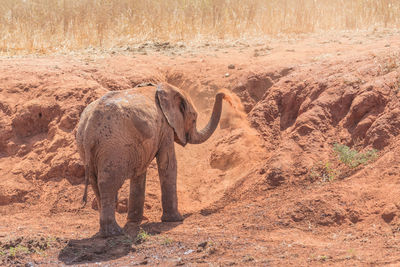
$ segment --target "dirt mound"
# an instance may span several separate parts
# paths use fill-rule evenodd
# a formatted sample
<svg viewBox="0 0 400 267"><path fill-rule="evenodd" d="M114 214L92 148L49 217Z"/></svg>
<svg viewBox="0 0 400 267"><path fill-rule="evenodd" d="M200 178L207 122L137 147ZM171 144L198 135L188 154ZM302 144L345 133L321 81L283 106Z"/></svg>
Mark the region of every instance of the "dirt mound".
<svg viewBox="0 0 400 267"><path fill-rule="evenodd" d="M227 94L234 93L230 95L230 105L225 105L221 121L220 132L213 140L211 149L202 146L200 150L210 150L209 158L203 163L221 172L243 167L243 163L250 155L260 170L269 186L275 187L287 182L294 182L307 176L317 159L327 160L331 155L331 144L337 143L364 148L372 147L381 150L385 149L399 133L398 75L397 65L390 68L375 64L376 55L338 62L333 60L318 64L313 63L296 67L282 67L278 71L260 70L245 71L234 79L236 85L228 85L229 80L216 79L212 83L200 81L196 86L195 77L190 77L191 69L167 68L154 71L140 69L145 62L132 62L118 57L100 61L92 65L65 61L39 60L39 68L32 70L29 62L22 60L18 66L20 71L14 79L8 78L15 74L8 65L3 65L1 110L3 127L0 137L4 160L9 159L15 163L4 166L4 171L12 177L23 177L24 183L38 185L36 181L59 181L65 178L72 184L80 184L83 178L83 167L76 152L74 134L79 115L85 106L108 90L125 89L145 81L155 81L165 80L180 86L193 95L194 100L203 99L198 106L207 113L200 115L200 120L206 120L212 98L219 89L225 85ZM19 200L30 191L15 189L2 194L3 204ZM105 66L117 68L119 74L108 72ZM382 62L388 62L390 55L379 57ZM216 191L224 192L226 185ZM236 178L227 183L234 185ZM122 59L126 61L125 65L119 64ZM249 172L254 167L244 168ZM207 85L200 90L201 85Z"/></svg>
<svg viewBox="0 0 400 267"><path fill-rule="evenodd" d="M175 252L181 256L168 263L213 261L223 264L255 264L264 265L315 264L334 259L336 264L366 262L384 264L376 259L376 244L391 246L389 262L396 263L397 247L393 246L400 228L400 209L398 179L400 160L400 110L399 97L400 65L395 48L386 45L387 40L365 39L363 45L354 44L355 40L343 37L341 41L358 48L356 52L343 45L306 40L294 50L286 48L294 43L277 44L270 54L256 56L253 50L203 56L171 57L158 55L112 56L97 58L83 55L72 60L65 57L0 60L0 169L2 176L0 183L0 237L26 235L29 231L59 235L75 240L64 247L53 263L80 263L112 260L117 264L133 264L133 258L139 255L137 261L155 264L165 263L164 256ZM201 145L176 146L178 165L178 190L179 208L186 218L183 224L159 224L161 213L160 191L156 162L151 163L147 175L144 229L151 234L143 244L133 244L131 240L111 240L86 239L98 230L98 213L91 206L81 209L84 170L75 145L76 124L83 109L91 102L110 90L123 90L144 82L166 81L181 88L190 94L199 112L199 125L207 123L215 94L224 87L226 94L220 126L210 140ZM127 181L120 190L117 219L121 225L125 223L129 185ZM353 246L364 250L358 256L345 251ZM6 263L18 263L8 257ZM278 255L271 260L264 255Z"/></svg>
<svg viewBox="0 0 400 267"><path fill-rule="evenodd" d="M398 69L384 72L380 70L379 65L371 65L372 57L367 57L356 61L351 59L345 62L335 62L327 63L323 66L310 64L306 67L294 70L290 75L270 88L263 98L252 110L249 115L251 125L260 131L270 149L276 150L274 154L266 165L273 166L275 161L290 167L282 167L280 172L297 175L306 174L318 160L327 161L331 156L333 144L337 143L365 150L369 148L384 150L396 137L399 133L398 127L399 121L397 116L399 105L398 82L399 76ZM366 66L368 71L360 72Z"/></svg>

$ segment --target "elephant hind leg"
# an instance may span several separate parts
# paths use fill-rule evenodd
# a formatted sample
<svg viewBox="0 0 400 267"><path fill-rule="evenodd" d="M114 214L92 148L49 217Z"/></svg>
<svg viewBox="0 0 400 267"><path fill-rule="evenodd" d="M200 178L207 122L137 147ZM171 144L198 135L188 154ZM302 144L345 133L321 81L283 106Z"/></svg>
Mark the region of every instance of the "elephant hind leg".
<svg viewBox="0 0 400 267"><path fill-rule="evenodd" d="M142 221L143 217L143 212L145 196L145 191L146 173L143 174L136 177L132 177L130 180L130 191L128 209L128 223L132 222L137 223Z"/></svg>
<svg viewBox="0 0 400 267"><path fill-rule="evenodd" d="M123 234L122 230L115 220L116 201L118 190L122 186L125 177L121 173L121 169L116 171L100 171L98 178L98 184L100 204L99 206L100 212L100 235L104 237L119 235Z"/></svg>

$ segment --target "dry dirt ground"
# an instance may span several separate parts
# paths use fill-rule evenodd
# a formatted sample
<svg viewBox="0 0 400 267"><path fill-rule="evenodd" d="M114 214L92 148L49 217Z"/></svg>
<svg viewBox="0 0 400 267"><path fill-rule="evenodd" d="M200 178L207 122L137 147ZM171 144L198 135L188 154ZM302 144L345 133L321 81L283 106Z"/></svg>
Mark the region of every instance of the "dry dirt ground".
<svg viewBox="0 0 400 267"><path fill-rule="evenodd" d="M297 37L250 44L236 43L229 45L206 44L196 47L192 46L152 43L106 51L85 51L73 54L36 57L0 58L0 265L43 266L88 264L114 266L139 265L182 265L195 266L222 265L287 266L324 265L333 266L400 265L400 57L400 38L398 32L381 30L372 32L347 32ZM233 108L225 101L221 124L210 140L200 145L176 146L178 162L178 189L179 207L186 219L181 223L161 223L160 191L155 162L149 168L146 192L145 215L147 219L136 229L137 237L123 236L106 239L92 237L98 230L98 212L92 204L93 195L90 190L89 205L81 209L84 171L76 149L74 138L79 115L86 106L109 90L123 90L148 81L166 81L187 91L196 105L203 123L207 120L215 93L224 88L232 93ZM342 144L369 156L355 165L339 157L334 144ZM117 221L123 226L126 220L128 184L124 184L119 195ZM240 112L240 104L236 97L242 101L244 113Z"/></svg>

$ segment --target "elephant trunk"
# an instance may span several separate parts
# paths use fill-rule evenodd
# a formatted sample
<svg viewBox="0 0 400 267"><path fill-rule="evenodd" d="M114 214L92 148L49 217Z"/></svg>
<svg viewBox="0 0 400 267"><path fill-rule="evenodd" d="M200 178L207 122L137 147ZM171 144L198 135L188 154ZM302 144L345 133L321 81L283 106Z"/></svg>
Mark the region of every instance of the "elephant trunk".
<svg viewBox="0 0 400 267"><path fill-rule="evenodd" d="M202 130L198 131L197 132L196 125L194 125L193 130L188 141L191 144L199 144L205 142L213 133L217 127L218 124L221 116L222 106L222 101L225 95L224 93L218 93L215 98L215 101L211 117L208 123Z"/></svg>

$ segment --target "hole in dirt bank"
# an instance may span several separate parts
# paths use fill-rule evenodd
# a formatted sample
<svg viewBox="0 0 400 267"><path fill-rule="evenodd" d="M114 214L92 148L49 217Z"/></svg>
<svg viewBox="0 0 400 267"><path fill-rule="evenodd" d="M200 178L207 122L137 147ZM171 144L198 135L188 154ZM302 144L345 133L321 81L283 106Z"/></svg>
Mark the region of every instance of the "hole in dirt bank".
<svg viewBox="0 0 400 267"><path fill-rule="evenodd" d="M385 99L377 92L369 90L358 95L353 99L347 118L345 125L347 127L350 129L353 129L357 127L360 121L371 115L376 115L381 113L385 109L386 103Z"/></svg>
<svg viewBox="0 0 400 267"><path fill-rule="evenodd" d="M61 115L61 110L59 105L55 103L41 103L38 101L31 101L20 107L12 120L12 127L14 132L16 136L21 137L26 137L48 132L48 127L50 122Z"/></svg>
<svg viewBox="0 0 400 267"><path fill-rule="evenodd" d="M265 95L271 87L283 77L287 75L293 71L293 68L285 68L279 71L262 73L252 73L244 77L239 84L231 90L240 97L246 113L249 113L258 102L265 98Z"/></svg>
<svg viewBox="0 0 400 267"><path fill-rule="evenodd" d="M293 125L297 118L301 103L304 100L297 95L291 92L290 93L285 95L281 100L280 107L281 118L280 119L280 127L281 131L283 131L289 127ZM301 86L297 87L301 89Z"/></svg>
<svg viewBox="0 0 400 267"><path fill-rule="evenodd" d="M270 74L254 74L247 77L237 86L232 89L232 91L239 96L243 104L246 113L249 113L256 103L261 100L266 92L274 83L274 77Z"/></svg>
<svg viewBox="0 0 400 267"><path fill-rule="evenodd" d="M236 93L247 92L248 96L256 102L260 101L265 93L274 83L272 78L267 74L256 74L246 78L244 82L233 89L232 91Z"/></svg>
<svg viewBox="0 0 400 267"><path fill-rule="evenodd" d="M375 120L372 124L367 131L365 135L365 144L371 144L375 148L380 150L384 148L390 144L392 139L400 134L400 106L399 108L395 108L384 114Z"/></svg>

